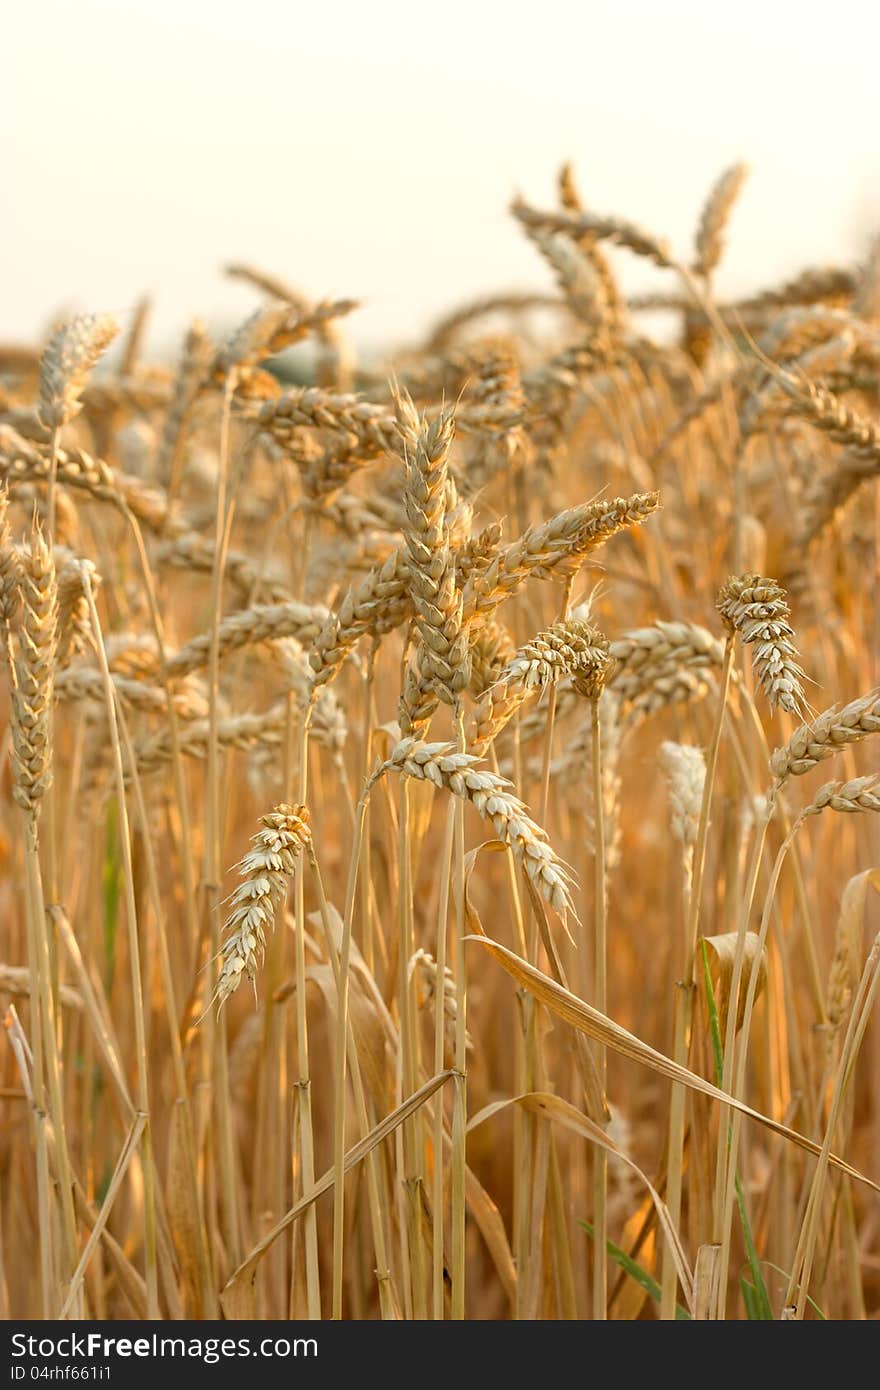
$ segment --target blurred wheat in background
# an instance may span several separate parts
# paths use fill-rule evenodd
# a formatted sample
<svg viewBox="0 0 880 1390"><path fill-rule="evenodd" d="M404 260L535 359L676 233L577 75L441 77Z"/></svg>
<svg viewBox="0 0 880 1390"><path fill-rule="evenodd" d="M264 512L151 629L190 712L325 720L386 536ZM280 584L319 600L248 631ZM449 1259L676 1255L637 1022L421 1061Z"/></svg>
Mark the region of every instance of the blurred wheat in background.
<svg viewBox="0 0 880 1390"><path fill-rule="evenodd" d="M736 164L709 191L690 249L590 207L566 165L550 208L515 199L507 235L525 235L554 276L555 291L495 293L451 307L418 341L362 366L347 337L353 299L313 300L285 280L243 264L227 270L253 294L253 313L219 342L194 320L173 363L144 359L148 298L132 314L67 317L36 347L0 346L0 600L6 685L0 875L0 1311L5 1317L690 1318L875 1318L880 1312L880 938L877 934L880 686L876 600L880 458L880 241L860 264L791 266L787 278L728 302L714 285L746 169ZM656 288L634 297L619 282L625 256L653 266Z"/></svg>

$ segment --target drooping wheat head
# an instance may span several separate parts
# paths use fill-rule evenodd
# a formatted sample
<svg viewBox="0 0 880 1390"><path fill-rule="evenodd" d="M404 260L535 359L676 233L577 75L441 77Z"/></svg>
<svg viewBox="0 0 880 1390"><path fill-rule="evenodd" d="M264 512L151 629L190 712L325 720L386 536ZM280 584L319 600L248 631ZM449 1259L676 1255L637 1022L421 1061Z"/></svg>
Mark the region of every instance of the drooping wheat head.
<svg viewBox="0 0 880 1390"><path fill-rule="evenodd" d="M256 971L265 953L267 932L273 931L276 912L283 901L296 860L311 841L308 810L304 805L292 806L283 803L259 820L263 828L252 838L253 847L237 865L242 882L231 895L232 910L225 923L221 967L215 996L220 1006L236 990L245 974L255 987Z"/></svg>
<svg viewBox="0 0 880 1390"><path fill-rule="evenodd" d="M480 815L491 823L497 838L509 846L542 897L562 915L573 910L570 893L570 875L550 845L545 831L532 820L522 802L513 793L507 780L479 765L480 760L471 754L458 751L453 743L437 742L427 743L406 737L398 743L384 767L412 778L429 782L470 803Z"/></svg>
<svg viewBox="0 0 880 1390"><path fill-rule="evenodd" d="M753 574L730 576L719 592L716 605L729 630L739 632L744 643L753 646L752 661L756 679L772 707L777 705L793 714L798 714L807 706L802 683L805 674L797 659L798 654L793 642L794 630L789 622L790 610L785 591L775 580Z"/></svg>

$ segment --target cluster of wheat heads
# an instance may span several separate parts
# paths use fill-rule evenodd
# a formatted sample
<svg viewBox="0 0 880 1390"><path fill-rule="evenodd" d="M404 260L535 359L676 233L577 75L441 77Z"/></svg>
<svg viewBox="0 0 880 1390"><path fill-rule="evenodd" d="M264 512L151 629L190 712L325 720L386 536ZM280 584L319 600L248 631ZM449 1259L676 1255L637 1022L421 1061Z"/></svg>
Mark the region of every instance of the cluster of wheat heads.
<svg viewBox="0 0 880 1390"><path fill-rule="evenodd" d="M877 1316L880 1296L880 1028L872 1012L878 985L876 733L879 729L876 486L880 465L880 263L795 269L785 283L724 303L713 284L744 168L735 166L710 191L690 252L584 205L567 167L551 207L514 204L513 216L545 262L550 284L463 303L389 361L360 367L344 332L353 301L316 301L247 265L229 268L254 294L256 311L222 342L194 322L173 365L143 361L145 302L127 326L98 315L61 323L37 349L0 345L0 616L7 701L0 855L0 1314L19 1317L678 1318ZM627 298L618 274L631 254L656 266L657 291ZM293 387L280 354L298 342L309 379Z"/></svg>

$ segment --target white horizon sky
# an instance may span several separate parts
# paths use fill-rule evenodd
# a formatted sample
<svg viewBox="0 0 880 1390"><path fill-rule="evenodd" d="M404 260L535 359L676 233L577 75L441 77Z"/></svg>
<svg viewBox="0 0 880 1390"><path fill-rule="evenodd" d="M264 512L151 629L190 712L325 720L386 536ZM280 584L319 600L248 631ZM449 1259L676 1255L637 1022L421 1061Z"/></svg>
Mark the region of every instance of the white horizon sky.
<svg viewBox="0 0 880 1390"><path fill-rule="evenodd" d="M880 227L880 8L851 0L714 4L707 0L502 3L498 0L318 5L266 0L47 0L6 10L7 63L0 95L0 119L12 165L0 225L0 341L33 340L60 311L108 310L124 318L144 291L156 297L150 344L166 349L196 312L213 325L231 325L256 303L252 293L223 279L224 262L245 259L290 280L314 297L352 296L363 301L348 330L361 346L414 341L436 315L471 295L511 287L549 288L551 277L506 210L516 190L541 207L551 205L558 165L571 158L590 207L631 218L666 236L685 255L706 189L725 165L744 157L753 169L735 216L719 288L730 293L770 283L808 264L853 261ZM627 285L664 285L663 276L620 256Z"/></svg>

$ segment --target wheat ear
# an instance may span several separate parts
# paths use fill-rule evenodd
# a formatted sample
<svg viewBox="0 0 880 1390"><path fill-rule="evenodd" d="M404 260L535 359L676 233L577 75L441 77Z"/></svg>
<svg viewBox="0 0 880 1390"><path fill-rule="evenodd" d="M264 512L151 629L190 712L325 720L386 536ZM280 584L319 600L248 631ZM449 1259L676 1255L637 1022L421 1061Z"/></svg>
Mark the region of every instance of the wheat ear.
<svg viewBox="0 0 880 1390"><path fill-rule="evenodd" d="M522 536L502 550L485 571L469 580L463 592L465 622L488 618L530 577L544 578L552 574L569 575L576 572L587 556L619 532L644 522L659 505L659 493L635 493L631 497L597 501L562 511L543 524L528 528Z"/></svg>
<svg viewBox="0 0 880 1390"><path fill-rule="evenodd" d="M720 262L724 248L724 236L727 224L734 206L748 175L748 165L740 162L725 170L711 189L701 214L695 242L695 253L692 270L708 281Z"/></svg>
<svg viewBox="0 0 880 1390"><path fill-rule="evenodd" d="M225 923L221 966L215 996L220 1006L237 989L244 975L255 985L257 969L265 952L267 927L271 933L274 926L276 911L283 900L297 857L312 843L307 807L281 804L259 820L262 828L252 839L253 847L236 866L243 881L231 895L232 910Z"/></svg>
<svg viewBox="0 0 880 1390"><path fill-rule="evenodd" d="M58 591L53 556L40 530L35 527L30 545L21 558L20 581L21 616L15 686L13 696L12 741L14 778L13 795L17 803L34 814L52 782L51 747L51 714L57 638Z"/></svg>
<svg viewBox="0 0 880 1390"><path fill-rule="evenodd" d="M454 744L446 742L420 742L410 737L400 741L383 767L408 777L429 782L472 804L480 816L490 821L497 837L510 847L543 898L562 915L573 910L570 892L570 875L549 844L546 832L531 819L525 806L510 790L511 784L497 774L479 765L480 760L471 754L458 751Z"/></svg>
<svg viewBox="0 0 880 1390"><path fill-rule="evenodd" d="M753 667L757 681L772 706L778 705L790 713L797 714L807 705L801 682L804 672L797 660L797 652L792 640L794 632L789 622L790 611L785 590L774 580L753 574L730 576L718 594L717 607L729 630L739 632L744 643L753 646Z"/></svg>

